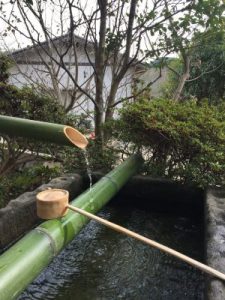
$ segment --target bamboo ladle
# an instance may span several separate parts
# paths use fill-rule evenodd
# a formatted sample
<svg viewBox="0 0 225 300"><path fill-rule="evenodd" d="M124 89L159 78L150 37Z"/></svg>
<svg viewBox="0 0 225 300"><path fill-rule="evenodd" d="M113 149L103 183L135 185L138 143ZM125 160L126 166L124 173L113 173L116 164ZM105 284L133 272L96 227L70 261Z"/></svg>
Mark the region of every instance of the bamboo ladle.
<svg viewBox="0 0 225 300"><path fill-rule="evenodd" d="M136 239L144 243L156 248L177 258L201 270L202 271L218 278L225 281L225 274L219 271L185 255L179 252L161 244L125 228L109 221L99 217L84 210L77 207L71 206L68 201L69 197L68 191L60 189L50 189L41 192L37 194L37 213L40 218L45 219L52 219L61 217L65 215L68 209L83 215L104 225L114 230Z"/></svg>

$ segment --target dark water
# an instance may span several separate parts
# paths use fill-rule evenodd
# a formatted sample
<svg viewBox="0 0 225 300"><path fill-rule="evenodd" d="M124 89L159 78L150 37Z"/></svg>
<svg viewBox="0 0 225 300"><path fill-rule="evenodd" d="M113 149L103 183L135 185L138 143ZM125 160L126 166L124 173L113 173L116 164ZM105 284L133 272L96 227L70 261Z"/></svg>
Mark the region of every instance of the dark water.
<svg viewBox="0 0 225 300"><path fill-rule="evenodd" d="M18 300L39 299L46 300L50 299L61 300L128 299L142 300L146 299L159 300L182 300L203 299L203 277L201 272L176 259L137 241L122 235L91 221L89 224L37 279L27 289ZM201 260L202 254L201 231L198 223L185 217L171 216L146 212L132 208L107 207L98 215L165 244L194 258Z"/></svg>

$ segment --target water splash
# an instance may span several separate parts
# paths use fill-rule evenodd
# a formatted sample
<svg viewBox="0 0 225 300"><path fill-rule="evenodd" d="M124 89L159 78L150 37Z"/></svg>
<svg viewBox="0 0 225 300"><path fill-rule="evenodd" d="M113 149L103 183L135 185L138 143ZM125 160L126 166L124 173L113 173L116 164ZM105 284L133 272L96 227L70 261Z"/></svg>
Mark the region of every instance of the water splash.
<svg viewBox="0 0 225 300"><path fill-rule="evenodd" d="M90 184L89 183L90 192L93 184L92 176L92 172L90 166L90 162L87 150L85 148L81 151L83 151L83 153L85 160L86 164L87 174L88 175Z"/></svg>

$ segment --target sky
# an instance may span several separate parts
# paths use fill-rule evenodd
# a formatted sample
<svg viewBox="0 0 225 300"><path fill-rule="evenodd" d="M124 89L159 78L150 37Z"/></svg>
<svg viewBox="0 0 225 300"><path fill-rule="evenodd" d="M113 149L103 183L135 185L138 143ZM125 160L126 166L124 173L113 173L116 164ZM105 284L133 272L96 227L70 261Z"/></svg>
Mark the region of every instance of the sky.
<svg viewBox="0 0 225 300"><path fill-rule="evenodd" d="M10 0L5 0L2 14L0 14L0 50L7 51L20 49L32 44L31 39L25 37L27 30L25 25L20 16L20 11L16 5L10 4ZM43 19L46 26L53 36L59 36L68 32L70 21L69 19L68 8L62 8L68 0L47 0L45 1L41 1L42 5L41 9L43 9ZM41 28L34 15L28 12L28 8L23 5L25 13L28 17L29 28L31 28L32 36L35 40L39 36L40 41L44 41L46 39ZM165 7L163 0L141 0L138 9L139 15L144 14L151 11L154 3L157 3L159 11ZM96 1L92 0L74 0L75 4L81 7L87 16L91 15L95 8ZM148 39L143 36L141 43L141 48L143 51L150 48L149 41L154 44L162 37L156 33ZM86 33L86 28L83 26L76 26L75 34L82 37ZM75 27L79 21L84 19L81 13L76 10L73 21L74 21ZM112 6L111 10L112 14L116 14L117 7L115 6L122 3L122 0L112 0L115 8ZM10 20L12 26L11 31L6 31L9 27L2 19ZM175 6L179 7L181 1L177 0L170 1ZM129 2L124 12L124 20L126 18L125 14L129 14ZM98 37L98 29L99 25L97 23L96 31ZM33 8L35 8L35 2L40 0L33 0L34 2ZM106 25L110 27L110 23L113 19L113 16L110 22ZM136 48L134 44L133 48L133 54ZM126 24L121 26L125 29ZM19 29L20 33L16 30L13 29ZM63 14L59 13L63 10Z"/></svg>
<svg viewBox="0 0 225 300"><path fill-rule="evenodd" d="M26 27L21 21L20 13L18 7L9 3L9 0L5 0L4 3L2 16L0 16L0 45L1 49L18 49L23 48L31 44L31 40L26 38L23 34L27 33ZM60 3L63 7L66 0L49 0L45 1L42 1L42 6L44 13L43 15L44 21L47 27L53 34L58 36L64 33L66 33L69 26L68 9L63 11L63 16L61 16L60 11ZM37 33L34 31L37 30L41 40L45 40L45 38L40 27L33 14L29 13L27 7L23 8L29 17L30 25L33 26L32 34L36 39ZM95 1L91 0L79 0L74 2L79 4L79 3L86 15L90 15L95 9ZM147 11L151 11L154 1L142 0L139 6L138 11L143 14ZM11 32L7 31L7 35L6 32L8 25L2 19L10 20L12 25L19 29L23 33L21 34L12 30ZM74 31L77 35L81 36L85 33L86 29L81 26ZM82 16L81 13L77 12L77 9L74 15L74 19L75 25ZM124 15L129 13L129 4L124 4L127 6L127 10L123 11ZM123 1L119 0L113 3L118 5ZM143 43L141 48L145 48L145 44ZM115 13L115 12L112 6L112 12ZM15 21L15 15L18 18ZM178 1L176 0L173 2L175 3ZM38 0L34 0L34 2ZM160 2L164 1L157 1Z"/></svg>

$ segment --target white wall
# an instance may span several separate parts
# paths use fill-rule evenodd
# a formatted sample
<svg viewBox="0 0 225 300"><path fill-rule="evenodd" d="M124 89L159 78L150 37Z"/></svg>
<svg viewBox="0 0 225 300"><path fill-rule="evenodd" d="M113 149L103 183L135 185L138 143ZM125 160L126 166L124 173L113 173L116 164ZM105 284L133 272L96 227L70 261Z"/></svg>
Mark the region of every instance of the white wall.
<svg viewBox="0 0 225 300"><path fill-rule="evenodd" d="M161 90L163 85L164 85L168 78L168 70L166 67L162 69L161 73L161 77L152 85L151 86L151 96L154 97L158 97L162 96L162 92ZM144 81L143 82L143 86L153 81L158 77L160 73L159 69L155 68L150 68L140 76L140 80ZM141 88L141 83L140 86Z"/></svg>
<svg viewBox="0 0 225 300"><path fill-rule="evenodd" d="M40 54L47 63L50 60L42 49L38 50L31 49L29 50L20 52L15 55L16 64L10 69L11 75L9 79L10 83L20 87L28 85L44 86L53 91L54 93L54 87L53 82L47 67L42 62L39 56ZM89 63L88 58L80 44L79 45L77 50L78 70L78 74L74 63L74 57L72 52L70 51L65 55L64 60L74 79L77 75L77 83L83 87L88 93L95 94L95 84L93 76L94 69ZM72 80L66 72L62 68L58 68L57 63L48 67L52 68L53 66L56 73L57 71L57 80L59 83L59 88L61 92L62 100L61 98L62 104L68 95L67 90L73 90L75 86ZM122 98L131 96L132 90L132 82L134 74L134 69L131 69L125 76L122 81L116 95L116 102ZM77 102L74 109L74 113L81 113L87 109L91 112L94 107L92 102L88 100L86 96L82 96ZM105 101L109 94L112 78L111 66L107 66L105 71L104 82L104 89L103 94ZM89 54L91 61L94 61L94 56L89 49ZM53 57L57 58L56 50L52 50ZM61 51L66 51L63 47L58 50Z"/></svg>

